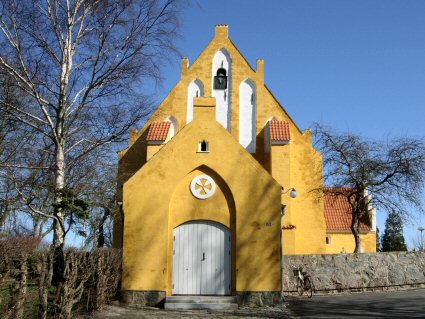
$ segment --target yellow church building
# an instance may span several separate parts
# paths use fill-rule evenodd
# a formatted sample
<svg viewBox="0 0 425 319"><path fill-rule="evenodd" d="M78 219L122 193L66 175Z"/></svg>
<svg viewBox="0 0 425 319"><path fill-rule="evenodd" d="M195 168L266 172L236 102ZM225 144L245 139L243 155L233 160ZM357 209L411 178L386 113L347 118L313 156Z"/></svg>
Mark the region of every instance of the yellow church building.
<svg viewBox="0 0 425 319"><path fill-rule="evenodd" d="M281 268L282 255L297 254L317 254L349 252L354 243L346 223L332 223L333 219L341 217L344 213L327 198L310 191L322 187L322 155L312 147L312 134L310 130L302 132L264 83L264 61L259 59L254 70L229 38L227 25L217 25L213 39L193 64L186 59L182 60L181 78L142 129L130 131L130 146L119 153L118 191L117 201L122 203L122 218L115 219L114 232L114 246L123 248L123 269L122 288L125 301L154 305L162 300L184 295L233 296L240 303L261 299L262 304L275 303L281 300L282 279ZM373 218L362 229L363 251L375 251L375 228Z"/></svg>

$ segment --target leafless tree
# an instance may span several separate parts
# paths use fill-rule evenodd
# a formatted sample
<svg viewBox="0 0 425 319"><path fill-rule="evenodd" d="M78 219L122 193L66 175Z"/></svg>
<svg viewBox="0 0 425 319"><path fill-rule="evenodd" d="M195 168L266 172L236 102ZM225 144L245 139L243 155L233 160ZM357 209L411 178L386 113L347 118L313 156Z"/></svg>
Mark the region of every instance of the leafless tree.
<svg viewBox="0 0 425 319"><path fill-rule="evenodd" d="M102 183L96 187L90 187L90 191L87 193L90 204L90 213L88 218L85 222L85 226L87 226L85 245L92 248L112 247L112 232L113 214L118 208L115 202L117 167L116 163L112 164L104 163L103 165L99 164L93 182L96 183ZM104 160L108 160L107 156Z"/></svg>
<svg viewBox="0 0 425 319"><path fill-rule="evenodd" d="M76 221L74 231L85 238L84 247L93 249L111 246L112 232L113 212L118 208L115 202L117 167L115 153L111 149L110 145L93 150L86 162L82 162L78 165L78 169L73 171L70 180L74 183L66 186L72 188L79 196L89 204L87 218Z"/></svg>
<svg viewBox="0 0 425 319"><path fill-rule="evenodd" d="M410 250L417 251L424 251L425 243L425 238L424 234L422 238L421 237L421 233L417 234L414 234L413 238L412 236L411 239L411 245Z"/></svg>
<svg viewBox="0 0 425 319"><path fill-rule="evenodd" d="M159 79L159 72L164 58L174 51L174 41L177 37L179 1L173 0L0 0L0 69L12 79L14 85L26 99L26 104L17 104L4 99L0 101L15 120L37 132L38 140L44 140L52 161L41 167L25 167L50 170L52 174L52 184L55 191L52 215L39 211L40 216L51 217L54 221L54 248L62 252L66 235L65 214L62 206L68 175L90 152L108 143L120 141L130 128L151 110L151 102L143 93L143 79Z"/></svg>
<svg viewBox="0 0 425 319"><path fill-rule="evenodd" d="M0 194L0 207L2 210L2 225L5 226L4 223L8 218L16 218L12 228L6 230L11 235L20 235L31 236L42 239L53 230L52 220L48 218L52 213L52 207L53 193L51 183L48 179L52 177L47 170L28 170L21 168L8 168L1 169L4 174L1 179L2 191ZM5 232L7 227L2 227ZM39 212L43 212L42 216Z"/></svg>
<svg viewBox="0 0 425 319"><path fill-rule="evenodd" d="M0 104L0 230L2 230L5 223L11 214L13 207L16 202L16 193L13 192L13 184L6 178L9 173L5 166L5 165L16 153L10 143L12 139L11 137L17 135L19 130L19 126ZM0 72L0 96L1 100L10 100L12 94L10 93L11 89L10 80L6 75Z"/></svg>
<svg viewBox="0 0 425 319"><path fill-rule="evenodd" d="M21 107L27 102L26 96L21 93L9 75L0 71L0 116L1 120L0 129L0 227L5 231L5 222L9 220L7 232L13 235L22 235L43 238L51 231L52 221L45 216L34 214L32 207L45 213L50 209L53 195L51 178L52 174L48 169L42 169L52 161L51 155L52 143L46 144L46 140L42 139L32 127L24 125L11 114L8 105L13 105ZM26 222L29 217L30 222ZM13 218L14 222L10 223Z"/></svg>
<svg viewBox="0 0 425 319"><path fill-rule="evenodd" d="M337 196L344 196L350 205L352 210L351 228L355 241L355 252L359 252L360 246L360 222L369 205L389 212L396 210L404 216L409 216L409 208L414 208L423 213L423 204L421 200L425 179L425 146L423 140L412 138L397 138L384 142L368 140L358 135L352 134L339 134L317 123L314 128L315 146L323 154L324 180L326 185L332 185L338 187L325 187L318 191L325 192L330 192Z"/></svg>

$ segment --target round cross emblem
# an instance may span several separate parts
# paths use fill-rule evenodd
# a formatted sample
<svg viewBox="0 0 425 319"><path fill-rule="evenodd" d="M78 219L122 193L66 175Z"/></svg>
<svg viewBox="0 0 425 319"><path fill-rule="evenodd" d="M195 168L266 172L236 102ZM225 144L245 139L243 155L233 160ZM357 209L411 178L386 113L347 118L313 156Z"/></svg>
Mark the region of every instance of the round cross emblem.
<svg viewBox="0 0 425 319"><path fill-rule="evenodd" d="M210 176L206 175L197 175L192 181L190 185L190 189L193 195L194 196L199 199L206 199L213 195L216 189L216 185L214 181Z"/></svg>

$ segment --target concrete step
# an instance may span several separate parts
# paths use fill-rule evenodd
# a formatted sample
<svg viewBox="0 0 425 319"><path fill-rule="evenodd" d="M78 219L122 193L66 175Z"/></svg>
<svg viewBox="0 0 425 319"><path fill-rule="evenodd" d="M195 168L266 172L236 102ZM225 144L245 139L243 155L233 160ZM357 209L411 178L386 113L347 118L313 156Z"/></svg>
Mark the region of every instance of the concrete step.
<svg viewBox="0 0 425 319"><path fill-rule="evenodd" d="M238 309L238 305L233 303L165 303L165 309L170 310L192 310L199 309L220 310L224 311L229 310L236 310Z"/></svg>
<svg viewBox="0 0 425 319"><path fill-rule="evenodd" d="M237 297L233 296L208 296L190 295L187 295L183 296L167 296L166 298L166 302L173 303L237 303Z"/></svg>
<svg viewBox="0 0 425 319"><path fill-rule="evenodd" d="M236 297L232 296L166 296L165 309L172 310L180 310L199 309L222 310L237 310L238 306Z"/></svg>

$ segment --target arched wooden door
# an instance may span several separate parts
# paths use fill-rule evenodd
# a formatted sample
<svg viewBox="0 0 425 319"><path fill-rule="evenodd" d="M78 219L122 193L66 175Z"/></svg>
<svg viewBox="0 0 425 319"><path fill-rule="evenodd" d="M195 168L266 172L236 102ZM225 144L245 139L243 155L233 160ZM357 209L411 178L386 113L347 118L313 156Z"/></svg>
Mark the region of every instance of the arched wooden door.
<svg viewBox="0 0 425 319"><path fill-rule="evenodd" d="M176 295L230 295L231 291L231 231L223 225L215 222L205 221L195 221L181 225L174 229L173 266L173 284L172 293Z"/></svg>

